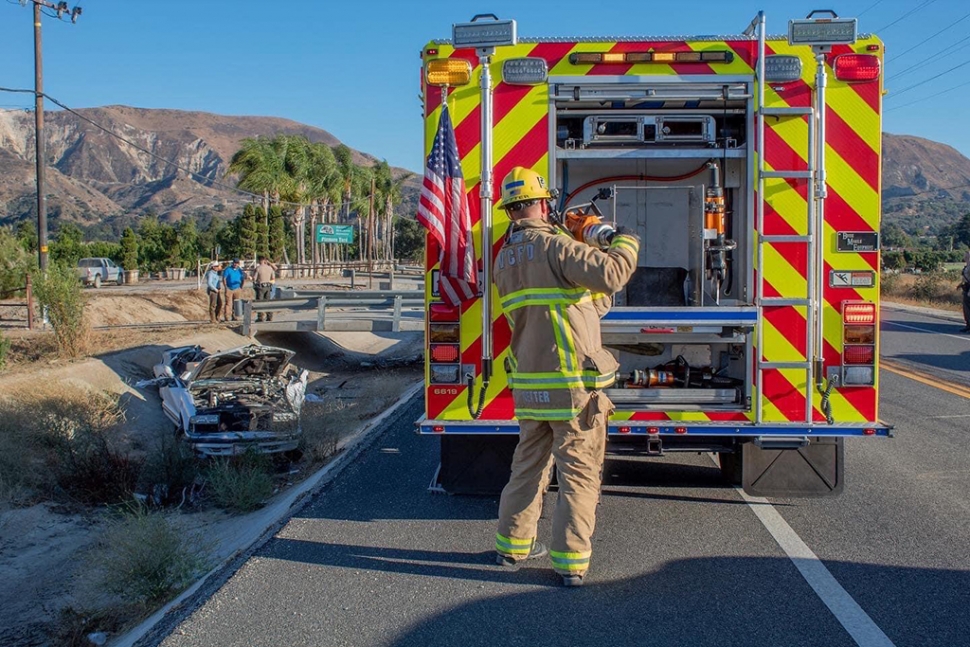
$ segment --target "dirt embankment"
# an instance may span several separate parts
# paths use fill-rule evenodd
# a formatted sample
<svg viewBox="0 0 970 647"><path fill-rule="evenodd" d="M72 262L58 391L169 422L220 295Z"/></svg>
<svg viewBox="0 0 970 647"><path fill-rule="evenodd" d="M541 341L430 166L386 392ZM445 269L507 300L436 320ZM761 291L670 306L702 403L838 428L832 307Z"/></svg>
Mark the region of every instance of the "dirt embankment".
<svg viewBox="0 0 970 647"><path fill-rule="evenodd" d="M134 455L145 454L161 436L171 434L172 426L162 412L156 388L136 388L137 381L152 376L152 366L159 361L163 350L186 345L199 345L209 351L218 351L252 342L231 328L197 323L208 319L204 295L195 289L146 290L137 292L108 289L87 294L86 314L92 327L91 344L97 351L84 360L68 361L52 357L48 331L4 330L14 341L12 362L0 376L0 399L41 392L108 394L124 409L124 422L116 428L114 441ZM65 609L90 609L105 601L91 577L89 556L101 537L104 512L48 500L26 505L0 501L0 644L51 645L50 635ZM268 333L260 336L259 342L296 351L295 364L310 371L309 393L339 405L332 415L349 431L381 410L394 396L420 378L421 368L412 362L421 355L423 336L412 333L338 333L329 338L309 333ZM229 547L247 518L212 509L180 516L179 522L203 531L222 546ZM98 329L103 326L126 326L161 322L164 327ZM313 468L310 464L301 467L296 480L308 475Z"/></svg>

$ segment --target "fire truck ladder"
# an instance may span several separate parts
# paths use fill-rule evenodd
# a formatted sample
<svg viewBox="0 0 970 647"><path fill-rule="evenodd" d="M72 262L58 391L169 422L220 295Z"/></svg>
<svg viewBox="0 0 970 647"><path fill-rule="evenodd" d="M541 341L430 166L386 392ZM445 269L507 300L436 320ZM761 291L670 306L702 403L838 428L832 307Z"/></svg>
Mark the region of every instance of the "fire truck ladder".
<svg viewBox="0 0 970 647"><path fill-rule="evenodd" d="M756 422L763 422L763 399L764 371L775 369L796 369L805 371L805 423L811 423L813 418L813 362L810 356L815 350L815 325L818 314L815 264L816 260L816 162L817 112L814 107L765 107L765 41L764 22L762 13L759 28L759 50L757 70L757 93L758 107L756 115L757 140L758 144L756 222L758 239L757 248L758 279L756 304L758 308L757 347L757 374L758 396L756 400ZM807 182L806 235L764 235L764 219L765 181L769 179L797 180ZM806 355L804 361L764 361L764 308L775 306L798 306L806 308ZM764 251L766 245L775 243L801 243L806 245L807 277L807 295L803 298L765 297ZM808 133L807 170L766 170L764 151L765 119L801 119L807 115Z"/></svg>

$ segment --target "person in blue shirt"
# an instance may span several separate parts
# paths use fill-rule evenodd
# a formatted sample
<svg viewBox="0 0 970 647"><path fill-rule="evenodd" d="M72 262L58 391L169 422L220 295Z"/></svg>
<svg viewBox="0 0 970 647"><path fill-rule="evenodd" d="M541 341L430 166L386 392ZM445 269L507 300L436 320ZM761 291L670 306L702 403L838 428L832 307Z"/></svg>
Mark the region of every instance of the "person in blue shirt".
<svg viewBox="0 0 970 647"><path fill-rule="evenodd" d="M222 267L220 261L214 261L204 276L208 298L208 308L210 323L214 324L221 320L224 320L224 291L222 283L221 269Z"/></svg>
<svg viewBox="0 0 970 647"><path fill-rule="evenodd" d="M225 287L225 320L238 321L234 311L234 301L241 300L242 294L242 289L245 283L246 277L244 272L240 266L240 259L233 259L231 266L223 271L223 283Z"/></svg>

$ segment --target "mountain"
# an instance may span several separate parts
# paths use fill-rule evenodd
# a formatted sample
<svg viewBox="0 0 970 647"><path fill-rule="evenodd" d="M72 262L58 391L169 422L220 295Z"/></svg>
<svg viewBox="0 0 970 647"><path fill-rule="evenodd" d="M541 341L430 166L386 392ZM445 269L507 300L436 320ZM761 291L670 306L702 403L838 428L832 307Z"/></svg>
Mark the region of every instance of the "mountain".
<svg viewBox="0 0 970 647"><path fill-rule="evenodd" d="M312 141L335 146L341 142L327 131L284 119L269 117L225 116L201 112L111 106L77 110L83 119L66 111L45 112L48 207L51 220L71 220L83 226L114 216L152 211L172 221L201 208L221 210L229 203L245 202L249 199L233 190L235 178L226 178L227 165L245 137L273 137L279 134L302 135ZM34 118L31 112L0 110L0 224L36 217ZM353 150L354 162L365 165L378 161L376 157ZM105 130L116 133L132 144L107 134ZM409 173L403 169L393 169L397 176ZM162 160L172 161L189 174ZM155 157L137 149L149 150Z"/></svg>
<svg viewBox="0 0 970 647"><path fill-rule="evenodd" d="M63 219L87 226L118 215L130 219L150 211L172 221L200 209L219 211L248 200L232 189L236 179L225 176L228 162L246 137L272 137L278 134L304 135L311 141L337 145L340 141L327 131L281 118L219 115L201 112L111 106L77 110L83 119L66 111L46 112L48 211L52 222ZM952 222L970 210L970 160L948 145L912 136L884 134L883 205L885 222L896 222L909 232L931 231ZM0 111L0 225L35 217L35 201L33 115L24 111ZM420 188L420 176L411 174L404 187L405 200L398 213L414 213ZM153 153L155 158L104 132L90 121ZM378 157L354 151L356 163L373 164ZM171 160L193 174L185 173L160 160ZM409 172L402 169L394 169L398 177Z"/></svg>
<svg viewBox="0 0 970 647"><path fill-rule="evenodd" d="M896 223L910 234L933 233L943 226L951 224L970 210L970 160L948 145L912 136L883 134L883 223Z"/></svg>

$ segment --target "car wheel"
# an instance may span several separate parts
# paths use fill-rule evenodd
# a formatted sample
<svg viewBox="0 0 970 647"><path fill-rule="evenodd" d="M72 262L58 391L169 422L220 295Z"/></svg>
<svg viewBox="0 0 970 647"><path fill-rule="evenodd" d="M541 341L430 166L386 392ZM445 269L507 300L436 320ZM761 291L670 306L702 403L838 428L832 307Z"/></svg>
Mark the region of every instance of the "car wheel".
<svg viewBox="0 0 970 647"><path fill-rule="evenodd" d="M94 278L93 283L93 287L98 290L101 286L101 279L100 275L96 275Z"/></svg>

